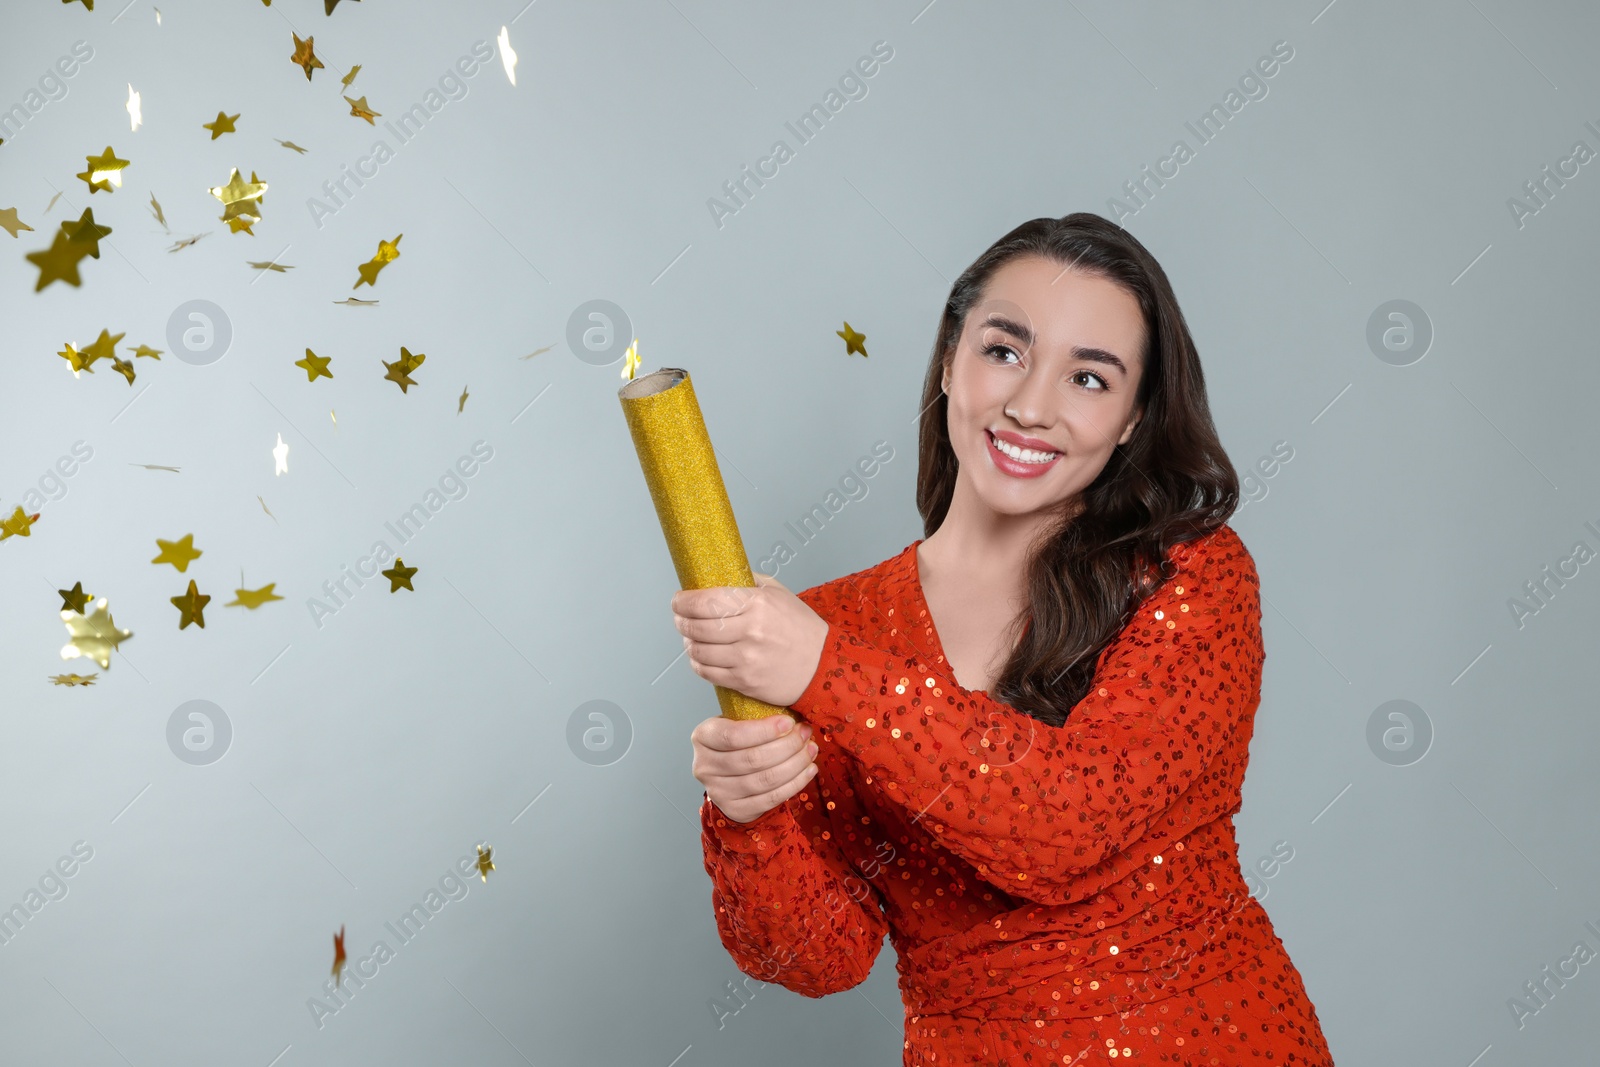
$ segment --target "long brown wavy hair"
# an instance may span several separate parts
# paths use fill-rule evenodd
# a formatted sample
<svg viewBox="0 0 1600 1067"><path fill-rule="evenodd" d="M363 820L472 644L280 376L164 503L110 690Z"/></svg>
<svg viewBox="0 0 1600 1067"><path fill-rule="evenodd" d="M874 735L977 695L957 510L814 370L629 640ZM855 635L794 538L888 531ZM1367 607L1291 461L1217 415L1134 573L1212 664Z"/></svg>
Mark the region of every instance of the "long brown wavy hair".
<svg viewBox="0 0 1600 1067"><path fill-rule="evenodd" d="M1096 213L1078 212L1059 218L1036 218L1014 228L978 257L951 286L925 380L919 434L917 505L928 537L943 523L954 492L958 465L949 435L943 372L954 356L968 311L980 302L994 271L1017 256L1040 255L1074 270L1114 282L1137 299L1145 324L1144 368L1134 407L1145 412L1126 445L1118 445L1097 478L1081 494L1082 509L1069 514L1067 501L1031 551L1027 579L1029 609L1021 618L1022 634L989 694L1037 720L1059 727L1088 692L1099 657L1145 598L1174 572L1167 554L1225 524L1238 505L1240 483L1213 425L1197 350L1165 272L1143 245L1124 229Z"/></svg>

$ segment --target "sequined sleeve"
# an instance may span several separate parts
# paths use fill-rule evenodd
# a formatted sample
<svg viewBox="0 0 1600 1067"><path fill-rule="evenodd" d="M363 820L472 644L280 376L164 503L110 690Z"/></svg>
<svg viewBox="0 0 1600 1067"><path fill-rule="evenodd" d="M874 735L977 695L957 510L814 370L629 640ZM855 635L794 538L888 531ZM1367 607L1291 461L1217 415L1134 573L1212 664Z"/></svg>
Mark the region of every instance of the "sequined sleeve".
<svg viewBox="0 0 1600 1067"><path fill-rule="evenodd" d="M1224 813L1234 797L1219 788L1204 796L1190 788L1237 729L1255 714L1263 659L1257 574L1250 556L1231 528L1223 527L1173 555L1179 569L1146 599L1100 658L1092 687L1061 728L1042 723L984 694L962 689L945 663L886 653L866 638L875 628L848 620L848 613L883 616L882 607L861 600L834 611L821 660L807 689L792 707L802 719L816 725L883 785L881 795L911 814L924 813L939 842L971 863L983 879L1013 895L1048 905L1072 900L1072 879L1130 844L1177 802L1186 805L1185 816L1197 826Z"/></svg>
<svg viewBox="0 0 1600 1067"><path fill-rule="evenodd" d="M704 865L713 885L712 896L719 936L741 972L814 998L850 989L865 980L872 969L888 929L878 889L852 873L852 867L841 852L827 795L838 799L837 810L849 810L845 792L834 785L845 771L842 757L819 742L818 773L800 792L747 824L728 819L706 795L700 808Z"/></svg>

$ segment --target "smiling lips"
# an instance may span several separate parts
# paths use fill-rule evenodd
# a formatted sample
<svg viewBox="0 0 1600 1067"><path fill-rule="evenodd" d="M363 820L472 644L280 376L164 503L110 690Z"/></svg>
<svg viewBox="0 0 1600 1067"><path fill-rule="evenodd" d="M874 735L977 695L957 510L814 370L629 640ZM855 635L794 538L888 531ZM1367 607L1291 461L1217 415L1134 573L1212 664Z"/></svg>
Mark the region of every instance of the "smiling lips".
<svg viewBox="0 0 1600 1067"><path fill-rule="evenodd" d="M989 456L998 470L1012 477L1027 478L1040 476L1052 467L1061 457L1061 453L1022 448L1011 442L998 440L992 431L985 430L985 435Z"/></svg>

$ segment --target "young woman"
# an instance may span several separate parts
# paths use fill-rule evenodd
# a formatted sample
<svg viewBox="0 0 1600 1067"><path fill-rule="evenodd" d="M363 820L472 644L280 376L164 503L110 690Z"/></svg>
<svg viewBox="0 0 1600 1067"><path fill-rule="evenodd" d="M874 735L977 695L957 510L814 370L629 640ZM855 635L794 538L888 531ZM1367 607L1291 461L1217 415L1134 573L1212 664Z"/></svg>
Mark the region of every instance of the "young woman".
<svg viewBox="0 0 1600 1067"><path fill-rule="evenodd" d="M671 606L694 670L705 679L798 713L742 722L711 716L693 730L694 774L704 786L702 841L721 940L744 973L816 998L863 982L888 934L896 947L907 1065L1068 1064L1332 1065L1327 1043L1296 968L1240 873L1234 829L1264 663L1257 575L1250 554L1226 521L1238 504L1238 480L1213 427L1197 352L1164 272L1139 241L1101 216L1080 213L1025 222L983 253L951 287L922 395L918 503L926 535L882 563L795 595L762 574L756 587L678 591Z"/></svg>

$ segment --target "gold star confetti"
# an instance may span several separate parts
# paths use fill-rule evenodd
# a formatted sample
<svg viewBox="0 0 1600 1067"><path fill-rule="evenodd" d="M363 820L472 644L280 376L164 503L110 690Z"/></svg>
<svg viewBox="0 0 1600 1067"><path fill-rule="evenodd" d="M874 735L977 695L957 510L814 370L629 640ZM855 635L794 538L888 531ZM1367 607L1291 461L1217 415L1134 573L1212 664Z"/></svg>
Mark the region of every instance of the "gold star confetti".
<svg viewBox="0 0 1600 1067"><path fill-rule="evenodd" d="M417 573L418 568L405 566L401 557L396 556L394 568L379 572L391 580L391 593L403 588L415 591L410 579Z"/></svg>
<svg viewBox="0 0 1600 1067"><path fill-rule="evenodd" d="M209 233L204 233L180 239L168 249L168 253L180 251L193 245Z"/></svg>
<svg viewBox="0 0 1600 1067"><path fill-rule="evenodd" d="M253 237L253 223L260 220L256 217L245 213L235 217L226 219L231 232L236 233L242 231Z"/></svg>
<svg viewBox="0 0 1600 1067"><path fill-rule="evenodd" d="M150 560L152 564L171 563L180 573L185 572L190 562L202 555L202 551L193 548L193 534L187 534L177 541L156 540L159 550L158 556Z"/></svg>
<svg viewBox="0 0 1600 1067"><path fill-rule="evenodd" d="M288 148L300 154L306 154L308 150L298 145L293 142L274 138L281 146Z"/></svg>
<svg viewBox="0 0 1600 1067"><path fill-rule="evenodd" d="M358 73L361 69L361 65L357 64L351 68L349 72L340 80L343 87L347 88L352 84Z"/></svg>
<svg viewBox="0 0 1600 1067"><path fill-rule="evenodd" d="M277 523L276 517L270 511L265 503L264 498L258 495L258 499L263 509L263 511Z"/></svg>
<svg viewBox="0 0 1600 1067"><path fill-rule="evenodd" d="M358 266L359 279L351 288L357 288L364 283L374 287L379 272L386 265L399 257L398 244L403 237L401 233L392 241L380 240L378 250L372 259Z"/></svg>
<svg viewBox="0 0 1600 1067"><path fill-rule="evenodd" d="M264 272L271 271L282 273L290 269L294 269L294 265L284 265L271 261L260 262L256 261L247 261L247 265L254 269Z"/></svg>
<svg viewBox="0 0 1600 1067"><path fill-rule="evenodd" d="M126 335L122 332L112 336L107 329L102 329L98 338L83 349L83 353L87 358L87 364L101 358L106 358L115 362L117 358L114 351L115 345Z"/></svg>
<svg viewBox="0 0 1600 1067"><path fill-rule="evenodd" d="M114 356L113 355L112 360L114 371L123 375L131 386L135 379L136 373L132 362L123 360Z"/></svg>
<svg viewBox="0 0 1600 1067"><path fill-rule="evenodd" d="M402 345L401 350L401 358L393 363L383 362L387 370L384 378L395 382L401 387L402 392L406 392L409 385L418 383L409 377L410 372L418 368L426 359L425 353L413 355Z"/></svg>
<svg viewBox="0 0 1600 1067"><path fill-rule="evenodd" d="M0 520L0 542L14 536L31 537L31 525L39 520L41 513L27 514L19 504L10 518Z"/></svg>
<svg viewBox="0 0 1600 1067"><path fill-rule="evenodd" d="M72 344L68 341L62 351L57 354L68 361L75 377L79 376L79 372L86 370L93 374L91 365L92 359L84 359L83 354Z"/></svg>
<svg viewBox="0 0 1600 1067"><path fill-rule="evenodd" d="M92 674L85 676L72 673L50 676L49 680L54 684L60 686L86 686L94 684L97 674Z"/></svg>
<svg viewBox="0 0 1600 1067"><path fill-rule="evenodd" d="M379 306L379 301L375 300L364 300L351 297L343 300L332 301L333 303L355 307L374 307Z"/></svg>
<svg viewBox="0 0 1600 1067"><path fill-rule="evenodd" d="M88 11L93 11L94 0L81 0L81 1L85 6ZM81 2L78 0L62 0L63 4L68 4L74 2Z"/></svg>
<svg viewBox="0 0 1600 1067"><path fill-rule="evenodd" d="M275 467L274 475L280 475L287 472L287 456L290 448L282 439L280 431L277 435L277 443L272 451Z"/></svg>
<svg viewBox="0 0 1600 1067"><path fill-rule="evenodd" d="M152 464L136 463L129 464L140 467L144 469L167 471L175 473L181 473L180 468L173 466Z"/></svg>
<svg viewBox="0 0 1600 1067"><path fill-rule="evenodd" d="M20 220L17 213L18 209L14 208L0 209L0 228L4 228L11 237L16 238L21 230L33 231L33 227Z"/></svg>
<svg viewBox="0 0 1600 1067"><path fill-rule="evenodd" d="M141 344L128 350L135 352L135 357L146 357L153 358L159 361L160 356L164 350L156 350L145 344Z"/></svg>
<svg viewBox="0 0 1600 1067"><path fill-rule="evenodd" d="M336 415L334 409L330 408L330 418L334 424L336 431L338 427Z"/></svg>
<svg viewBox="0 0 1600 1067"><path fill-rule="evenodd" d="M55 231L51 248L26 254L25 259L39 267L40 274L35 287L35 292L41 291L48 285L56 281L62 281L75 287L81 287L81 279L78 268L79 261L89 255L89 247L73 240L60 231Z"/></svg>
<svg viewBox="0 0 1600 1067"><path fill-rule="evenodd" d="M511 85L515 87L515 68L519 59L510 44L508 27L503 25L497 39L499 54L507 77Z"/></svg>
<svg viewBox="0 0 1600 1067"><path fill-rule="evenodd" d="M868 355L864 346L865 335L854 331L846 320L844 324L845 330L836 332L837 335L844 339L847 345L847 356L858 351L865 359Z"/></svg>
<svg viewBox="0 0 1600 1067"><path fill-rule="evenodd" d="M487 872L496 869L492 859L492 848L480 844L477 848L478 855L477 866L482 881L487 882Z"/></svg>
<svg viewBox="0 0 1600 1067"><path fill-rule="evenodd" d="M519 358L523 360L531 359L549 350L555 346L549 345L536 350L533 352Z"/></svg>
<svg viewBox="0 0 1600 1067"><path fill-rule="evenodd" d="M458 415L464 411L464 405L469 396L466 385L464 385L463 391L458 401Z"/></svg>
<svg viewBox="0 0 1600 1067"><path fill-rule="evenodd" d="M86 612L88 603L93 600L94 596L84 593L81 582L76 582L71 590L57 589L58 594L63 598L63 611L70 611L82 614Z"/></svg>
<svg viewBox="0 0 1600 1067"><path fill-rule="evenodd" d="M95 223L92 208L86 208L77 222L66 220L61 223L61 230L71 240L86 247L88 256L100 259L99 240L113 232L112 228Z"/></svg>
<svg viewBox="0 0 1600 1067"><path fill-rule="evenodd" d="M341 0L325 0L325 14L329 16L332 14L334 9Z"/></svg>
<svg viewBox="0 0 1600 1067"><path fill-rule="evenodd" d="M344 95L345 101L351 105L350 115L367 120L370 126L376 124L372 121L376 117L381 117L382 113L371 111L368 105L366 95L356 100Z"/></svg>
<svg viewBox="0 0 1600 1067"><path fill-rule="evenodd" d="M150 208L154 216L163 227L164 231L170 234L170 229L165 219L163 209L152 192L151 197Z"/></svg>
<svg viewBox="0 0 1600 1067"><path fill-rule="evenodd" d="M313 69L324 68L324 64L315 55L313 49L313 37L309 36L303 40L299 38L297 33L292 33L295 45L295 50L291 57L292 62L300 66L304 69L308 81L311 80Z"/></svg>
<svg viewBox="0 0 1600 1067"><path fill-rule="evenodd" d="M100 157L85 156L89 168L76 176L86 181L90 188L91 194L97 191L113 192L113 187L120 188L121 182L122 170L129 165L130 161L116 157L111 146L108 146Z"/></svg>
<svg viewBox="0 0 1600 1067"><path fill-rule="evenodd" d="M132 637L131 631L117 628L108 611L108 600L103 597L95 602L95 611L87 616L77 612L63 610L60 615L69 633L69 642L61 650L61 659L87 657L98 663L102 669L109 669L110 655L121 642Z"/></svg>
<svg viewBox="0 0 1600 1067"><path fill-rule="evenodd" d="M275 583L269 583L257 590L249 590L241 588L235 590L236 599L223 606L242 606L252 610L267 602L285 600L274 593Z"/></svg>
<svg viewBox="0 0 1600 1067"><path fill-rule="evenodd" d="M131 126L131 131L136 131L142 123L141 100L140 94L134 90L130 82L128 86L129 95L125 106L130 118Z"/></svg>
<svg viewBox="0 0 1600 1067"><path fill-rule="evenodd" d="M335 978L336 986L342 981L342 971L347 961L347 956L344 944L345 928L342 924L339 933L334 936L334 944L335 954L331 972Z"/></svg>
<svg viewBox="0 0 1600 1067"><path fill-rule="evenodd" d="M223 186L209 188L208 192L226 206L231 206L235 204L247 204L252 201L259 201L268 187L266 183L260 182L252 171L252 180L248 182L243 180L237 168L232 168L229 181Z"/></svg>
<svg viewBox="0 0 1600 1067"><path fill-rule="evenodd" d="M327 369L332 357L319 357L308 347L306 351L306 356L300 360L294 361L296 366L306 370L309 382L315 381L317 377L322 376L332 379L334 375Z"/></svg>
<svg viewBox="0 0 1600 1067"><path fill-rule="evenodd" d="M51 199L46 208L44 213L48 214L53 208L62 195L62 191L58 191Z"/></svg>
<svg viewBox="0 0 1600 1067"><path fill-rule="evenodd" d="M211 140L215 140L225 133L236 133L234 122L241 116L237 113L231 116L220 110L217 117L213 122L202 124L204 128L211 132Z"/></svg>
<svg viewBox="0 0 1600 1067"><path fill-rule="evenodd" d="M637 351L638 341L636 337L625 353L625 367L620 375L624 378L632 382L636 369L640 366L641 360Z"/></svg>
<svg viewBox="0 0 1600 1067"><path fill-rule="evenodd" d="M187 591L183 594L170 598L170 602L180 610L180 631L192 623L204 629L203 609L212 597L199 593L195 579L191 579Z"/></svg>

